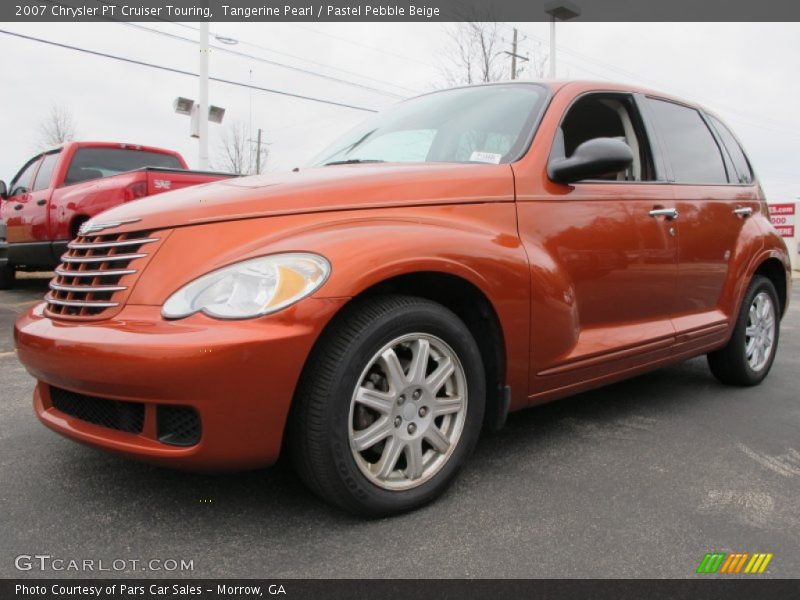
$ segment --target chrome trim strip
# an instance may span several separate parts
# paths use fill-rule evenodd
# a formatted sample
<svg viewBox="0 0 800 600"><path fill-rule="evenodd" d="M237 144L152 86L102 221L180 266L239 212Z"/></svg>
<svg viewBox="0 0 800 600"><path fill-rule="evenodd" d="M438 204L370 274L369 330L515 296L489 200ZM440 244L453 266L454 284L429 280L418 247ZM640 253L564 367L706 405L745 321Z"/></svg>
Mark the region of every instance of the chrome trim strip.
<svg viewBox="0 0 800 600"><path fill-rule="evenodd" d="M83 250L88 250L106 248L114 248L128 246L142 245L159 241L159 238L141 238L139 239L128 239L119 241L105 242L70 242L67 247L70 249Z"/></svg>
<svg viewBox="0 0 800 600"><path fill-rule="evenodd" d="M103 301L90 301L68 300L62 300L54 299L49 293L44 297L47 303L61 306L74 307L106 308L108 308L119 306L120 303Z"/></svg>
<svg viewBox="0 0 800 600"><path fill-rule="evenodd" d="M61 261L65 263L99 263L125 261L146 257L148 254L139 253L134 254L126 254L97 256L75 257L65 254L61 256Z"/></svg>
<svg viewBox="0 0 800 600"><path fill-rule="evenodd" d="M66 285L50 282L49 288L56 291L71 292L92 293L111 292L122 291L127 289L127 286L104 286Z"/></svg>
<svg viewBox="0 0 800 600"><path fill-rule="evenodd" d="M101 231L118 227L122 225L133 223L140 221L140 218L129 218L131 219L126 219L115 221L92 223L92 220L83 223L79 230L79 235L83 236Z"/></svg>
<svg viewBox="0 0 800 600"><path fill-rule="evenodd" d="M133 269L102 270L82 271L65 271L59 267L54 270L56 275L64 277L89 277L116 276L120 276L137 273L137 270Z"/></svg>

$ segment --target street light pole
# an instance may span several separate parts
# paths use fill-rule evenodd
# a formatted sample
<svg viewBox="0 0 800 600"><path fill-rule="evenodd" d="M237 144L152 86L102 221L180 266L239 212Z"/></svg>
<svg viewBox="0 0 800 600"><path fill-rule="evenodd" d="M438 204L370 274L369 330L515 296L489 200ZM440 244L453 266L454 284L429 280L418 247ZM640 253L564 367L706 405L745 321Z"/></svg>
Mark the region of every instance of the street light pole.
<svg viewBox="0 0 800 600"><path fill-rule="evenodd" d="M566 21L580 16L581 10L578 6L567 0L554 0L544 5L545 12L550 15L550 35L549 76L551 79L556 77L556 20Z"/></svg>
<svg viewBox="0 0 800 600"><path fill-rule="evenodd" d="M199 42L200 48L199 78L198 125L199 147L198 163L199 169L204 170L208 169L208 128L209 106L209 25L207 21L202 21L199 28L200 34L200 38Z"/></svg>

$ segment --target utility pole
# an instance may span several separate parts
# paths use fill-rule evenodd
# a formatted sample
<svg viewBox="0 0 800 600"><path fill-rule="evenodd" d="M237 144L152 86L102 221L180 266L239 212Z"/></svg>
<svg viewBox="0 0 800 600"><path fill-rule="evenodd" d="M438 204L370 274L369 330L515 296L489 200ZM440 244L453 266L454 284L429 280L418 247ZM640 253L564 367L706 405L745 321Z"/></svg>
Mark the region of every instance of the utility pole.
<svg viewBox="0 0 800 600"><path fill-rule="evenodd" d="M261 174L261 165L262 147L270 145L270 142L262 141L262 134L263 130L259 127L257 130L257 136L256 140L251 139L247 140L252 144L256 144L256 174Z"/></svg>
<svg viewBox="0 0 800 600"><path fill-rule="evenodd" d="M517 60L528 61L528 57L517 54L518 42L518 32L517 28L513 28L513 35L511 51L503 51L504 54L508 54L511 58L511 79L513 80L517 78Z"/></svg>
<svg viewBox="0 0 800 600"><path fill-rule="evenodd" d="M550 28L550 32L549 67L549 78L553 80L556 76L556 19L555 14L551 14Z"/></svg>
<svg viewBox="0 0 800 600"><path fill-rule="evenodd" d="M199 169L204 170L208 169L208 135L209 101L209 28L208 21L200 21L199 36L200 53L199 62L199 77L198 126L199 150L198 161Z"/></svg>
<svg viewBox="0 0 800 600"><path fill-rule="evenodd" d="M517 75L516 62L517 48L518 36L518 32L517 28L514 28L513 31L512 53L511 56L512 61L511 64L511 79L515 80Z"/></svg>
<svg viewBox="0 0 800 600"><path fill-rule="evenodd" d="M256 174L261 174L261 161L262 129L258 127L257 136L257 140L256 145L257 143L256 160Z"/></svg>

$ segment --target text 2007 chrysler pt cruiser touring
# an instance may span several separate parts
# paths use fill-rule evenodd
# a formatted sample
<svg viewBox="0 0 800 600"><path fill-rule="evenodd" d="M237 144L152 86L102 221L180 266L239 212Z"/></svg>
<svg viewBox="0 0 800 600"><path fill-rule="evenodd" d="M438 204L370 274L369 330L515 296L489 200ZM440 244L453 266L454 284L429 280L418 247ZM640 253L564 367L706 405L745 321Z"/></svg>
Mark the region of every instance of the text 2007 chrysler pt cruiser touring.
<svg viewBox="0 0 800 600"><path fill-rule="evenodd" d="M786 247L769 222L764 197L738 141L717 117L693 105L656 93L616 85L560 82L491 84L436 92L403 102L364 123L325 150L310 167L283 174L222 181L120 206L90 220L64 255L45 302L17 320L16 337L20 359L37 381L34 409L46 426L75 440L161 464L204 469L252 468L272 464L285 447L302 477L317 494L349 510L366 514L389 514L417 507L440 494L463 464L483 427L501 427L507 413L705 353L717 379L737 386L758 384L772 367L791 280Z"/></svg>

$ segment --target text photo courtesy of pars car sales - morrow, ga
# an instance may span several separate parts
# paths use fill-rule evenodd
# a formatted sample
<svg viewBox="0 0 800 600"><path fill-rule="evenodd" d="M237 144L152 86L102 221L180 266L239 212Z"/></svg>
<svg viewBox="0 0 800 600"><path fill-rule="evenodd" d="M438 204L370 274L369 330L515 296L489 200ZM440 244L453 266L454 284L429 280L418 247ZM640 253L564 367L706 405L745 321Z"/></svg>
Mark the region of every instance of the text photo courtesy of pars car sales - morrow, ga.
<svg viewBox="0 0 800 600"><path fill-rule="evenodd" d="M0 6L0 56L5 58L0 155L0 598L435 598L495 596L513 598L796 598L800 591L800 291L798 116L800 5L779 0L640 1L602 0L431 0L424 2L209 0L17 0Z"/></svg>

